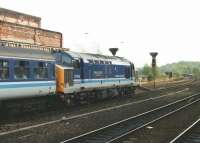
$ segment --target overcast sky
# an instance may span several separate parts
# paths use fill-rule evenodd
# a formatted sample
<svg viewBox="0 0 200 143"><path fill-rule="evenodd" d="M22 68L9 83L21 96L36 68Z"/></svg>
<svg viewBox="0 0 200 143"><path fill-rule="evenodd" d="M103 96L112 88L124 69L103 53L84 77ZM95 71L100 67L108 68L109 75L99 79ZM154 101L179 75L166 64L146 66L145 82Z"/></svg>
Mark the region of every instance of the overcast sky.
<svg viewBox="0 0 200 143"><path fill-rule="evenodd" d="M110 54L107 48L114 47L121 48L117 54L117 55L126 57L135 63L136 67L140 67L147 63L147 64L151 64L151 57L149 56L149 52L155 51L159 53L158 58L157 56L158 65L175 62L182 60L189 61L200 61L200 0L0 0L0 7L6 8L37 16L42 17L42 28L58 31L63 33L64 41L64 46L71 49L72 51L91 52L100 52L104 54Z"/></svg>

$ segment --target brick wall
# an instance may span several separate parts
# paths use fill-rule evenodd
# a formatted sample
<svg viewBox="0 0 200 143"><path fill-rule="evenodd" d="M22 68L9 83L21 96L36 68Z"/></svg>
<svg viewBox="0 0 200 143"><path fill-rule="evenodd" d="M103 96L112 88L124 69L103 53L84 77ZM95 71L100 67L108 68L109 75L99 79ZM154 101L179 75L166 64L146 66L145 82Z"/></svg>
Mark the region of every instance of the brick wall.
<svg viewBox="0 0 200 143"><path fill-rule="evenodd" d="M37 44L42 46L46 46L53 47L62 48L62 34L58 32L51 31L33 27L25 26L17 24L1 21L0 22L0 40L5 40L12 41L29 43L33 44Z"/></svg>
<svg viewBox="0 0 200 143"><path fill-rule="evenodd" d="M34 27L40 28L41 24L41 18L39 17L34 16L18 12L2 8L0 8L0 20L3 21L17 24L29 26Z"/></svg>

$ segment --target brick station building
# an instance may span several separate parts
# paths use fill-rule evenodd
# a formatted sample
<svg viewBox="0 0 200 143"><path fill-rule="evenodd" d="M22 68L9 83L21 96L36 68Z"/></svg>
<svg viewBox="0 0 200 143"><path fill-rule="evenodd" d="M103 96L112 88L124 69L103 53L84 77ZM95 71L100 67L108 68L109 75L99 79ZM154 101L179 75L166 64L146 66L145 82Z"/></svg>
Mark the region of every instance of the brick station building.
<svg viewBox="0 0 200 143"><path fill-rule="evenodd" d="M63 43L62 37L62 33L48 30L44 29L41 28L41 18L39 17L34 16L14 11L3 8L0 8L0 40L3 41L21 42L24 43L32 44L45 47L54 48L62 48L63 46L62 41Z"/></svg>

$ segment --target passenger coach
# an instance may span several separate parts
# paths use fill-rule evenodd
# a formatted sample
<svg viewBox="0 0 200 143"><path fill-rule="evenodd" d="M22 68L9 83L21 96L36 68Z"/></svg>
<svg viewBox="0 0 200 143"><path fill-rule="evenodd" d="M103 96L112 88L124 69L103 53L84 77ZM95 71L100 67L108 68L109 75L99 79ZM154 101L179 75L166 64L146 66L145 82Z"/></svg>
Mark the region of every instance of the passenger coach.
<svg viewBox="0 0 200 143"><path fill-rule="evenodd" d="M56 92L55 91L56 84L55 81L55 59L50 52L43 50L35 50L32 48L25 48L21 46L29 46L27 45L16 44L5 42L1 42L0 45L0 96L0 100L4 100L29 97L36 97L49 95Z"/></svg>

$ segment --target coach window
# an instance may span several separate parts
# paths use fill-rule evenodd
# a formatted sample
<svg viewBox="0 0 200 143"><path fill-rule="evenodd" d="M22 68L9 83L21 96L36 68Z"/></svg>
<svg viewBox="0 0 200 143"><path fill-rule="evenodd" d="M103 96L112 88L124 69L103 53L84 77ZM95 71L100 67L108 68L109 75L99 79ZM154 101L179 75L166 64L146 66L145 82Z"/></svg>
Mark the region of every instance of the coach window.
<svg viewBox="0 0 200 143"><path fill-rule="evenodd" d="M55 65L53 64L51 64L52 71L52 75L51 78L54 79L55 77Z"/></svg>
<svg viewBox="0 0 200 143"><path fill-rule="evenodd" d="M0 60L0 80L8 80L9 76L9 68L8 61L4 60Z"/></svg>
<svg viewBox="0 0 200 143"><path fill-rule="evenodd" d="M16 61L14 71L14 79L19 80L24 80L29 79L30 75L30 73L29 62L27 61Z"/></svg>
<svg viewBox="0 0 200 143"><path fill-rule="evenodd" d="M34 68L34 78L37 79L47 79L48 77L48 64L44 62L40 62L38 63L36 68Z"/></svg>

